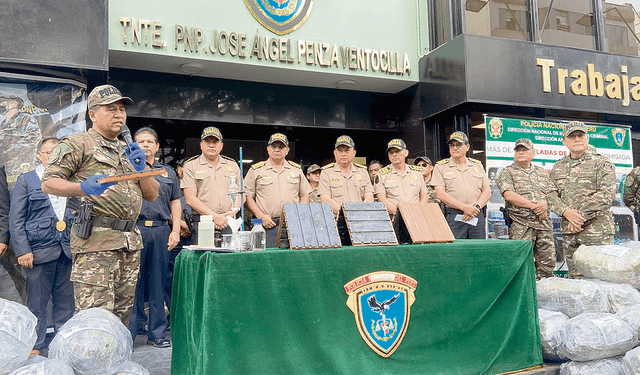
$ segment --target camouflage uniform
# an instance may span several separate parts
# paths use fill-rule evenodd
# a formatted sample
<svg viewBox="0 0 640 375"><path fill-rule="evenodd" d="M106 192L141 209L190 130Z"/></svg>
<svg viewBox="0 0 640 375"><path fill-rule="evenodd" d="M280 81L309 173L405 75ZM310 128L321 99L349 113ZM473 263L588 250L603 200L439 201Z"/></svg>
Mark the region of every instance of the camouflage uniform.
<svg viewBox="0 0 640 375"><path fill-rule="evenodd" d="M42 138L41 132L38 124L34 117L30 114L21 112L10 118L5 119L0 125L0 163L5 165L9 189L12 190L19 175L35 169L37 160L37 146Z"/></svg>
<svg viewBox="0 0 640 375"><path fill-rule="evenodd" d="M436 195L435 189L430 184L431 181L427 182L426 183L427 193L429 197L429 203L441 203L440 199L437 198Z"/></svg>
<svg viewBox="0 0 640 375"><path fill-rule="evenodd" d="M74 284L75 303L77 311L93 307L102 307L116 314L127 327L131 312L139 270L140 250L143 246L140 231L135 227L131 232L123 232L113 229L94 226L92 233L88 239L81 239L72 231L70 240L73 257L71 280ZM49 159L49 164L42 178L43 182L54 177L79 183L96 174L114 175L124 173L135 172L124 151L124 142L107 140L92 128L88 131L65 138L53 149ZM142 205L142 191L137 181L124 181L110 187L101 195L91 195L81 198L90 201L93 205L93 215L135 221L140 213Z"/></svg>
<svg viewBox="0 0 640 375"><path fill-rule="evenodd" d="M550 176L552 182L548 198L549 208L560 216L568 208L576 209L587 221L583 226L584 230L577 233L571 233L568 228L568 221L562 216L561 229L563 236L563 247L569 271L569 277L576 278L581 276L574 267L573 260L573 253L581 244L590 245L611 244L615 233L613 219L610 209L616 190L616 184L615 168L608 158L594 152L585 152L582 158L573 160L569 155L555 163Z"/></svg>
<svg viewBox="0 0 640 375"><path fill-rule="evenodd" d="M640 166L633 169L626 177L624 182L624 186L623 201L625 205L635 212L639 210L640 207L638 205L640 201Z"/></svg>
<svg viewBox="0 0 640 375"><path fill-rule="evenodd" d="M555 247L550 218L542 220L530 209L515 206L507 201L506 206L512 221L509 231L509 238L519 240L531 240L533 244L537 278L552 277L555 266ZM548 170L537 166L532 166L528 168L522 168L514 163L502 170L496 182L500 192L504 195L505 191L511 191L531 201L545 200L551 184Z"/></svg>
<svg viewBox="0 0 640 375"><path fill-rule="evenodd" d="M310 203L321 203L321 201L319 193L318 188L314 189L310 192Z"/></svg>

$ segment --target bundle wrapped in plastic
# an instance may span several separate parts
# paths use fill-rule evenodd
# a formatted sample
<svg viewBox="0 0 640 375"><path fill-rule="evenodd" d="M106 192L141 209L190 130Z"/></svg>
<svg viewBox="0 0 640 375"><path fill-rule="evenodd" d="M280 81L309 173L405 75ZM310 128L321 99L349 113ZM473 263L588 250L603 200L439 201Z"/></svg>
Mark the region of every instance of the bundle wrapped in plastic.
<svg viewBox="0 0 640 375"><path fill-rule="evenodd" d="M6 374L24 364L28 358L37 338L36 330L37 318L30 312L28 308L18 303L2 299L0 299L0 374Z"/></svg>
<svg viewBox="0 0 640 375"><path fill-rule="evenodd" d="M609 306L608 297L597 284L589 280L556 278L551 277L542 279L537 282L537 289L538 307L544 309L552 311L562 312L571 318L583 313L604 313L609 311Z"/></svg>
<svg viewBox="0 0 640 375"><path fill-rule="evenodd" d="M590 280L595 282L608 297L609 307L609 312L614 314L627 307L640 304L640 292L632 286L628 284L621 284L598 280Z"/></svg>
<svg viewBox="0 0 640 375"><path fill-rule="evenodd" d="M65 359L73 368L77 374L94 375L104 374L109 375L114 374L125 362L130 361L133 343L130 332L114 314L101 308L93 308L81 311L62 326L52 341L49 347L49 358Z"/></svg>
<svg viewBox="0 0 640 375"><path fill-rule="evenodd" d="M623 320L639 333L639 339L640 337L640 305L633 305L619 311L616 315L623 319Z"/></svg>
<svg viewBox="0 0 640 375"><path fill-rule="evenodd" d="M631 350L626 353L622 360L622 374L627 375L640 375L640 346Z"/></svg>
<svg viewBox="0 0 640 375"><path fill-rule="evenodd" d="M640 248L634 248L629 246L611 245L587 246L582 245L574 253L574 261L576 269L588 278L593 278L623 284L629 284L636 288L640 288Z"/></svg>
<svg viewBox="0 0 640 375"><path fill-rule="evenodd" d="M559 331L565 322L569 320L568 316L561 312L556 312L538 308L543 356L545 360L556 361L567 360L558 354L559 341Z"/></svg>
<svg viewBox="0 0 640 375"><path fill-rule="evenodd" d="M566 322L560 330L559 347L559 354L574 361L588 361L613 357L624 354L638 344L638 333L621 318L615 315L607 313L600 314L586 313L573 318Z"/></svg>
<svg viewBox="0 0 640 375"><path fill-rule="evenodd" d="M13 371L8 375L31 375L35 374L40 375L74 375L74 372L72 368L66 361L59 359L46 359L37 363L25 366Z"/></svg>
<svg viewBox="0 0 640 375"><path fill-rule="evenodd" d="M134 362L130 361L128 361L117 371L112 375L149 375L149 370L148 372L145 368L138 364Z"/></svg>
<svg viewBox="0 0 640 375"><path fill-rule="evenodd" d="M622 374L622 361L620 356L615 358L611 358L582 362L577 362L573 361L561 364L559 375L591 375L598 374L615 375Z"/></svg>

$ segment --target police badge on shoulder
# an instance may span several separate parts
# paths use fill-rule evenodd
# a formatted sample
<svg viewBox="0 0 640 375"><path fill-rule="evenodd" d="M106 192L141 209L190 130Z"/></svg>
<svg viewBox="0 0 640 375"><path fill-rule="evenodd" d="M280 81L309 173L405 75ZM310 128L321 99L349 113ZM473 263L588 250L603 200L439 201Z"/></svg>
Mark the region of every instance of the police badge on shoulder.
<svg viewBox="0 0 640 375"><path fill-rule="evenodd" d="M410 309L415 301L414 292L417 286L417 281L411 277L392 271L380 271L359 276L343 286L348 296L346 304L355 316L356 325L361 336L370 348L379 355L386 358L392 355L399 346L407 330L410 317Z"/></svg>

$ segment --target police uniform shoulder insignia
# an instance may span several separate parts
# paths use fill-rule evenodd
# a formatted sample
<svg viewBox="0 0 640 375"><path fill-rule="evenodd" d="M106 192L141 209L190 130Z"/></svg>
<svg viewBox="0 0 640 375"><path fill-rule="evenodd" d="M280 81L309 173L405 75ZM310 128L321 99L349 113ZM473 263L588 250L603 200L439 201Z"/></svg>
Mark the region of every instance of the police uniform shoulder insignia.
<svg viewBox="0 0 640 375"><path fill-rule="evenodd" d="M233 159L229 157L222 155L220 155L222 158L233 162L235 163L236 161Z"/></svg>
<svg viewBox="0 0 640 375"><path fill-rule="evenodd" d="M473 158L468 158L471 162L479 164L481 164L481 161Z"/></svg>
<svg viewBox="0 0 640 375"><path fill-rule="evenodd" d="M297 163L290 161L288 161L290 165L295 166L293 167L300 168L301 170L301 165Z"/></svg>
<svg viewBox="0 0 640 375"><path fill-rule="evenodd" d="M436 163L438 165L442 165L447 164L450 160L450 158L446 158L441 160Z"/></svg>
<svg viewBox="0 0 640 375"><path fill-rule="evenodd" d="M411 170L418 171L422 171L423 169L424 168L419 166L413 165L409 165L409 167Z"/></svg>
<svg viewBox="0 0 640 375"><path fill-rule="evenodd" d="M198 158L199 156L200 155L196 155L194 156L193 156L189 158L186 161L185 159L185 163L188 162L189 162Z"/></svg>
<svg viewBox="0 0 640 375"><path fill-rule="evenodd" d="M328 164L322 167L321 169L323 170L331 168L335 165L335 163L332 163Z"/></svg>
<svg viewBox="0 0 640 375"><path fill-rule="evenodd" d="M66 143L60 143L54 147L51 152L49 156L48 163L51 164L55 164L65 155L71 152L72 150L71 146L70 146Z"/></svg>
<svg viewBox="0 0 640 375"><path fill-rule="evenodd" d="M367 167L361 164L355 163L353 163L354 165L360 168L367 169Z"/></svg>
<svg viewBox="0 0 640 375"><path fill-rule="evenodd" d="M256 163L251 166L252 169L257 169L265 165L266 163L265 161L261 161L261 162Z"/></svg>
<svg viewBox="0 0 640 375"><path fill-rule="evenodd" d="M390 172L391 172L391 170L390 166L386 166L386 167L380 169L378 173L381 175L384 175Z"/></svg>

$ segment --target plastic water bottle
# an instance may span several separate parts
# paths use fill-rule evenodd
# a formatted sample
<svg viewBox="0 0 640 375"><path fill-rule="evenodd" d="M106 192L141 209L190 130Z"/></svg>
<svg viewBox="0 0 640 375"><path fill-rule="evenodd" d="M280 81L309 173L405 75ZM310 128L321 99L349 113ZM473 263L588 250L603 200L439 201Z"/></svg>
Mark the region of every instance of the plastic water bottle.
<svg viewBox="0 0 640 375"><path fill-rule="evenodd" d="M214 227L213 216L209 215L200 215L200 221L198 224L198 232L197 245L207 247L214 247Z"/></svg>
<svg viewBox="0 0 640 375"><path fill-rule="evenodd" d="M252 237L253 247L254 251L258 251L265 250L266 246L266 233L262 225L262 219L253 219L253 227L251 231Z"/></svg>

